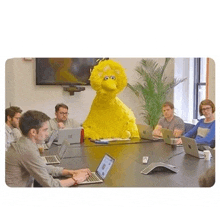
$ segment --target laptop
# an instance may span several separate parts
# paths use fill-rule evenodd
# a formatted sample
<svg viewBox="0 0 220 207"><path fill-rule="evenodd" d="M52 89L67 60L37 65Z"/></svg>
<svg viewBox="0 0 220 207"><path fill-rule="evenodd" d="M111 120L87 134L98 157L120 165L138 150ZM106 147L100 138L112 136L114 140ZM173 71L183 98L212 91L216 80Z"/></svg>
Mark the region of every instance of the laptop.
<svg viewBox="0 0 220 207"><path fill-rule="evenodd" d="M81 127L77 127L79 128L71 128L59 129L58 131L58 135L57 142L53 142L57 145L61 145L63 141L63 140L67 139L70 144L80 143L84 141L80 138L82 137L81 135L83 128Z"/></svg>
<svg viewBox="0 0 220 207"><path fill-rule="evenodd" d="M104 180L106 177L108 173L112 167L113 163L114 163L115 159L110 156L111 155L105 154L102 160L97 168L95 172L92 172L90 177L88 179L81 183L79 184L89 184L100 183L104 182Z"/></svg>
<svg viewBox="0 0 220 207"><path fill-rule="evenodd" d="M175 144L176 142L179 138L175 138L173 134L173 131L169 129L162 128L161 131L162 132L164 141L166 144L180 146ZM179 145L181 146L183 145Z"/></svg>
<svg viewBox="0 0 220 207"><path fill-rule="evenodd" d="M183 146L184 148L185 153L198 158L202 159L204 158L204 154L203 151L199 151L195 139L186 137L182 136L184 137L181 137Z"/></svg>
<svg viewBox="0 0 220 207"><path fill-rule="evenodd" d="M151 125L147 125L137 124L138 130L139 130L139 134L142 139L153 140L159 140L163 138L158 136L153 136L152 133L153 131L151 127L149 126Z"/></svg>
<svg viewBox="0 0 220 207"><path fill-rule="evenodd" d="M57 130L53 130L53 131L50 137L49 138L48 142L43 144L44 149L47 150L49 149L53 142L56 138L58 134L58 131Z"/></svg>
<svg viewBox="0 0 220 207"><path fill-rule="evenodd" d="M61 146L57 155L42 156L41 158L42 158L47 165L52 164L59 164L61 160L64 156L65 153L67 149L70 145L68 141L66 140L64 140Z"/></svg>

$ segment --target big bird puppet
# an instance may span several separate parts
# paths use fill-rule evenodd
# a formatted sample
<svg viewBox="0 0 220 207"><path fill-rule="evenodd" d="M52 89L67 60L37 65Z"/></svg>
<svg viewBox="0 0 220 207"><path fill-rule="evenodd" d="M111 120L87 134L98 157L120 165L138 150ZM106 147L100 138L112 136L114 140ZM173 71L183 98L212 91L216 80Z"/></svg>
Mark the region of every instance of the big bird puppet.
<svg viewBox="0 0 220 207"><path fill-rule="evenodd" d="M139 137L137 126L135 123L135 118L133 112L116 96L120 92L126 87L127 83L127 78L125 73L125 69L119 64L112 60L103 60L98 63L93 69L91 73L90 79L91 87L96 91L96 95L94 99L89 113L83 125L84 131L84 138L90 138L96 140L108 138L128 138Z"/></svg>

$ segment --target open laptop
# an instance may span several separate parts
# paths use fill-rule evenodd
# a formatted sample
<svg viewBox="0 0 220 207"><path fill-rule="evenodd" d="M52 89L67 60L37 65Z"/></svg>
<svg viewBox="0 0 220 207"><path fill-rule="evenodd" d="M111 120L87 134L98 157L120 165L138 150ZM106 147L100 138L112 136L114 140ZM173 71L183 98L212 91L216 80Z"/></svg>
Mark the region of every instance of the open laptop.
<svg viewBox="0 0 220 207"><path fill-rule="evenodd" d="M153 136L152 133L153 132L152 128L148 125L137 124L138 130L139 130L139 134L142 139L153 140L160 140L163 138L158 136Z"/></svg>
<svg viewBox="0 0 220 207"><path fill-rule="evenodd" d="M42 156L41 158L42 158L47 165L52 164L59 164L61 160L64 156L65 153L67 149L70 145L68 141L66 140L64 140L61 146L57 155Z"/></svg>
<svg viewBox="0 0 220 207"><path fill-rule="evenodd" d="M54 144L59 145L61 145L63 141L63 140L67 139L70 144L80 143L82 142L81 137L81 131L84 129L81 127L77 127L79 128L71 128L59 129L58 131L57 142L54 142Z"/></svg>
<svg viewBox="0 0 220 207"><path fill-rule="evenodd" d="M179 138L175 138L173 134L173 131L168 129L162 128L161 131L163 135L164 142L167 144L172 145L181 146L183 145L177 145L175 144L176 142Z"/></svg>
<svg viewBox="0 0 220 207"><path fill-rule="evenodd" d="M58 134L58 131L57 130L53 130L53 131L50 137L49 138L48 142L43 144L44 149L47 150L49 149L53 142L56 138Z"/></svg>
<svg viewBox="0 0 220 207"><path fill-rule="evenodd" d="M113 164L115 160L115 159L110 156L111 155L105 154L102 160L94 173L93 171L92 174L88 179L81 183L79 184L85 184L100 183L104 182L104 178L105 179Z"/></svg>
<svg viewBox="0 0 220 207"><path fill-rule="evenodd" d="M203 151L199 151L195 139L182 136L181 139L182 139L182 143L184 148L185 153L198 158L202 159L204 158L204 154Z"/></svg>

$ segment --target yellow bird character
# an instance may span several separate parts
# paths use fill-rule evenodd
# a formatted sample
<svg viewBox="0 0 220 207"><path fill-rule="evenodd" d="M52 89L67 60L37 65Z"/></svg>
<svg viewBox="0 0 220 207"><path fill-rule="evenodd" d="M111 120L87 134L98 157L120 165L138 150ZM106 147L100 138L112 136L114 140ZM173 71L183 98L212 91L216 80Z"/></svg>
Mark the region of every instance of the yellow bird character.
<svg viewBox="0 0 220 207"><path fill-rule="evenodd" d="M96 65L92 71L90 78L91 87L97 91L96 96L93 101L90 111L83 125L85 138L91 138L97 140L101 138L128 138L139 137L137 126L135 123L135 118L133 113L116 95L120 92L126 87L127 83L127 78L125 73L125 69L119 64L112 60L103 60L105 61L100 61L98 65Z"/></svg>

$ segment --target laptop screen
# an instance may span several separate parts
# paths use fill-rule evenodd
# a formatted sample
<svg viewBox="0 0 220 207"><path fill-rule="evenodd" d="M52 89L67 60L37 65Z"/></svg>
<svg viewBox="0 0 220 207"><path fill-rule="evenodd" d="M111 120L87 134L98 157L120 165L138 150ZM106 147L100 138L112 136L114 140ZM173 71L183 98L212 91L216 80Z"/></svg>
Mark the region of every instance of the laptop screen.
<svg viewBox="0 0 220 207"><path fill-rule="evenodd" d="M53 130L53 131L49 139L48 143L47 143L49 147L50 147L57 136L58 135L58 131L57 130Z"/></svg>
<svg viewBox="0 0 220 207"><path fill-rule="evenodd" d="M99 176L103 179L105 179L115 160L115 159L106 154L102 160L96 171L96 174L97 172Z"/></svg>
<svg viewBox="0 0 220 207"><path fill-rule="evenodd" d="M68 141L66 140L64 140L60 148L58 155L60 159L62 159L69 145Z"/></svg>

